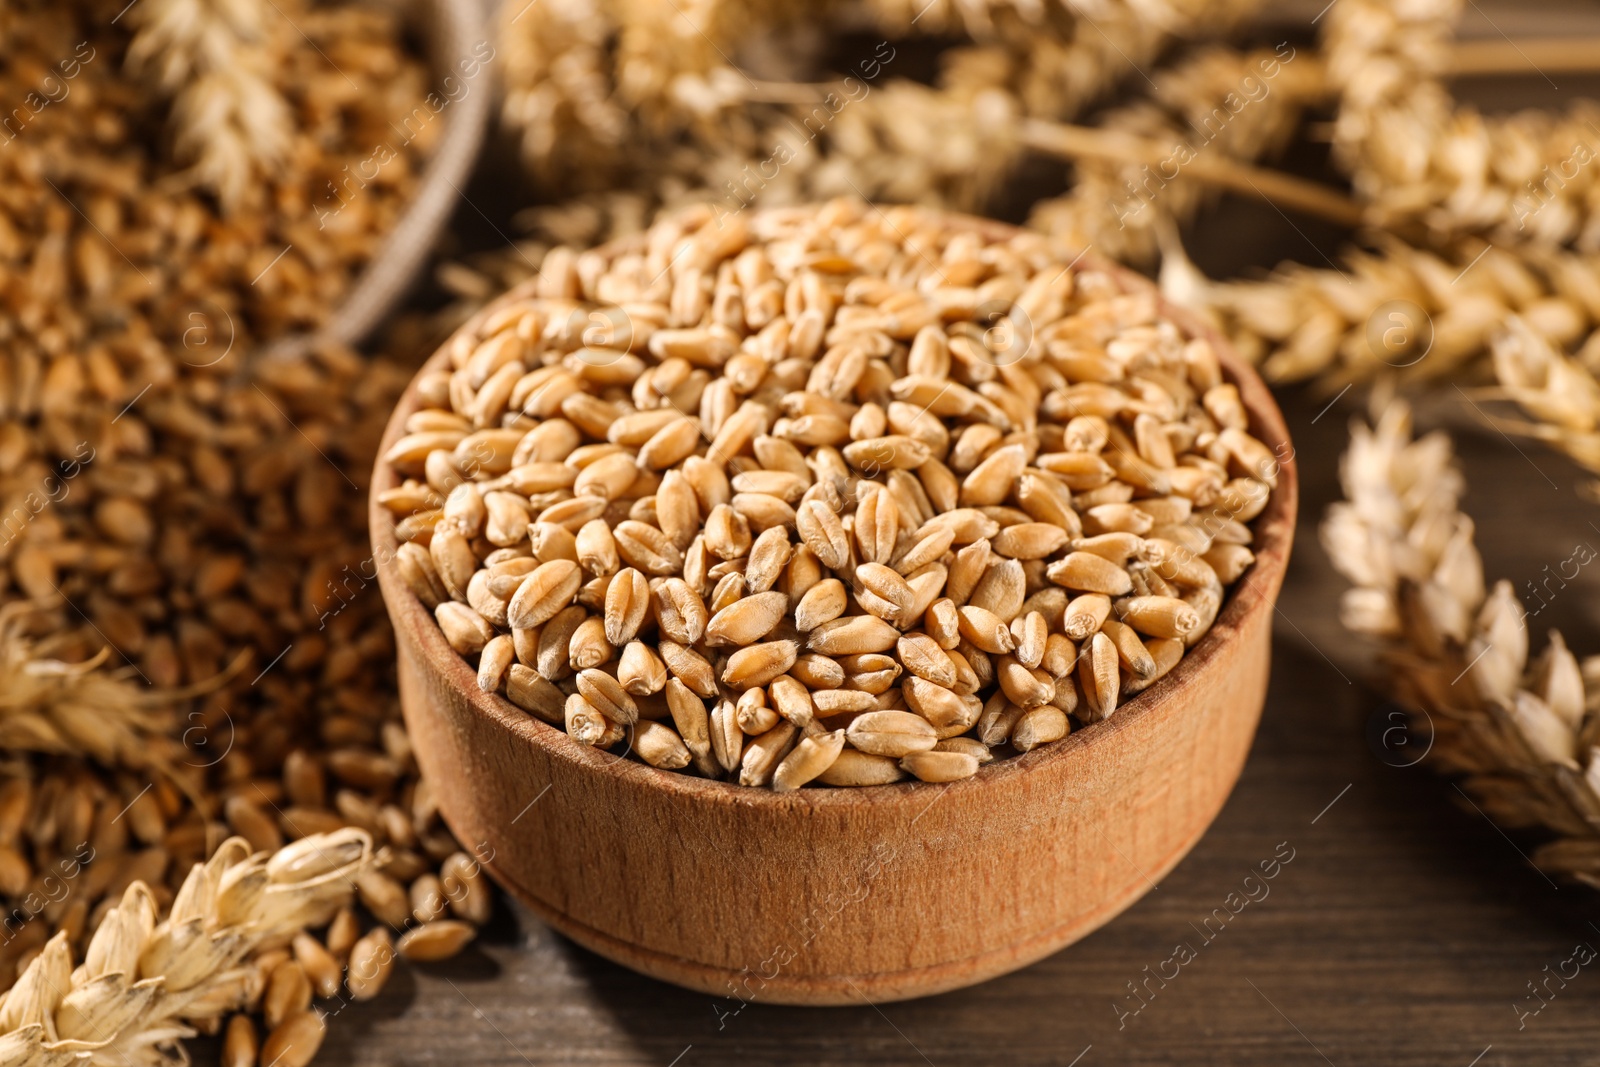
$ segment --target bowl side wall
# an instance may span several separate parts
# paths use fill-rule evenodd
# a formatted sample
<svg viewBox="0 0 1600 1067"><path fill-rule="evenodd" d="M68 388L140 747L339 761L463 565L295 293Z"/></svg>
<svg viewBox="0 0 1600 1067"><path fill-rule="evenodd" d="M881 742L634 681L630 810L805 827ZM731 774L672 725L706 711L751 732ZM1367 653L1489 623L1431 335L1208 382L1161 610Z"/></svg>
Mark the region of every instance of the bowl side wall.
<svg viewBox="0 0 1600 1067"><path fill-rule="evenodd" d="M556 929L603 956L652 976L734 1000L823 1005L890 1000L961 987L1024 966L1085 935L1149 891L1200 838L1226 799L1249 749L1266 688L1271 610L1248 614L1211 661L1165 693L1155 713L1110 721L1093 742L997 763L981 777L947 785L914 784L862 791L851 804L712 802L687 790L663 790L633 776L605 773L615 756L587 749L579 759L562 758L543 734L566 735L530 718L511 725L485 717L417 648L401 645L402 696L423 772L431 781L477 783L439 797L453 829L503 883Z"/></svg>

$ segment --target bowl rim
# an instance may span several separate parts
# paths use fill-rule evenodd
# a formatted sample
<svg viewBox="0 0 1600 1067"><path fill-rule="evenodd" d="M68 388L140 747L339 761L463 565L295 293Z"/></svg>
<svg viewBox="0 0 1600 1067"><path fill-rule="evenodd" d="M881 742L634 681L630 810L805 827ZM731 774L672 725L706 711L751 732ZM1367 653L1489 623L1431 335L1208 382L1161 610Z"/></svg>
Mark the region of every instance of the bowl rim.
<svg viewBox="0 0 1600 1067"><path fill-rule="evenodd" d="M968 778L946 783L925 783L913 779L877 786L855 787L809 786L786 793L656 768L641 761L584 745L498 694L480 691L473 668L448 643L433 617L395 571L397 546L391 514L379 502L380 493L399 484L398 474L381 458L403 433L404 422L417 408L418 381L426 374L448 367L451 344L507 304L534 295L536 276L492 301L454 331L416 372L393 410L375 459L369 498L369 529L381 590L394 627L428 662L425 669L443 673L445 683L462 694L472 710L565 761L612 777L627 787L655 790L704 803L766 806L786 811L892 803L950 789L983 789L1006 777L1038 771L1108 744L1120 732L1182 703L1172 699L1194 684L1234 641L1251 614L1276 609L1276 596L1288 564L1297 518L1298 476L1294 450L1283 416L1264 381L1207 322L1156 294L1159 313L1174 322L1187 337L1208 340L1223 366L1224 378L1237 386L1253 432L1279 459L1278 483L1261 514L1253 522L1255 561L1230 587L1213 626L1166 675L1119 707L1110 718L1070 732L1067 737L1018 756L993 760ZM1093 254L1091 246L1069 261L1077 269L1103 271L1116 279L1124 292L1155 291L1155 285L1142 275ZM1002 239L1031 233L1019 227L957 212L932 211L953 225ZM599 246L610 254L641 245L642 233Z"/></svg>

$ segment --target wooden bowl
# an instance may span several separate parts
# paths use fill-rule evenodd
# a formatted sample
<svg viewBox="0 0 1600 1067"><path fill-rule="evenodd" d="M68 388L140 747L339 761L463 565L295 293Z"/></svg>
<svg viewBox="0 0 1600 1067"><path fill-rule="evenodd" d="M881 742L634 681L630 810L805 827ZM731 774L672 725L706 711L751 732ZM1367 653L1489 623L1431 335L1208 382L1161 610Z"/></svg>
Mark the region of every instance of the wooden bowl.
<svg viewBox="0 0 1600 1067"><path fill-rule="evenodd" d="M453 831L503 885L556 930L608 959L650 976L727 999L726 1011L748 1001L822 1005L903 999L964 987L1027 965L1081 938L1131 905L1177 864L1211 824L1241 772L1265 698L1274 606L1289 556L1296 511L1296 470L1282 417L1261 379L1191 317L1166 307L1185 330L1210 337L1250 413L1252 432L1283 459L1278 488L1255 524L1257 561L1234 586L1211 631L1163 679L1119 708L1113 717L1020 757L992 762L972 778L948 784L907 783L861 789L809 788L785 794L663 771L586 746L476 685L475 675L394 570L392 519L376 498L398 480L381 461L372 480L371 528L383 594L396 631L401 701L417 758ZM380 456L396 438L417 404L415 382L391 418ZM1132 273L1094 263L1117 274L1129 289L1150 284ZM974 219L962 223L1000 233L998 225ZM447 360L442 349L425 371Z"/></svg>

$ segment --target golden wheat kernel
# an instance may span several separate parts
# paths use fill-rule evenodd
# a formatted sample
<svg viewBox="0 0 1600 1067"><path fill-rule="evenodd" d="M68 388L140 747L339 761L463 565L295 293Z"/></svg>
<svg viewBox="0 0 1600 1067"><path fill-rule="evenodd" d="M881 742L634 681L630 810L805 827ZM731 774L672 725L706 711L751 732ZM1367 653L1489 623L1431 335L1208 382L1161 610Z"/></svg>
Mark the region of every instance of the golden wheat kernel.
<svg viewBox="0 0 1600 1067"><path fill-rule="evenodd" d="M269 1032L262 1044L260 1054L264 1062L287 1067L305 1067L312 1061L326 1034L326 1022L320 1014L313 1010L304 1010L292 1014Z"/></svg>
<svg viewBox="0 0 1600 1067"><path fill-rule="evenodd" d="M1021 610L1026 594L1026 571L1021 563L1014 559L997 559L987 568L970 595L966 606L983 609L992 613L1004 622L1009 623Z"/></svg>
<svg viewBox="0 0 1600 1067"><path fill-rule="evenodd" d="M396 951L404 958L415 961L435 961L445 959L455 955L476 936L476 928L470 924L459 920L442 919L416 926L406 931L396 942Z"/></svg>
<svg viewBox="0 0 1600 1067"><path fill-rule="evenodd" d="M750 740L744 747L740 765L740 784L750 786L763 786L771 784L776 770L795 744L799 731L789 722L781 721L765 733Z"/></svg>
<svg viewBox="0 0 1600 1067"><path fill-rule="evenodd" d="M666 667L657 653L646 643L636 640L628 642L620 656L617 669L617 679L629 693L636 696L643 696L660 692L666 686L668 678Z"/></svg>
<svg viewBox="0 0 1600 1067"><path fill-rule="evenodd" d="M556 724L564 722L564 698L560 690L533 669L521 663L512 664L505 679L506 698L519 707L536 715L547 723Z"/></svg>
<svg viewBox="0 0 1600 1067"><path fill-rule="evenodd" d="M955 781L975 775L980 764L975 756L965 752L928 750L909 753L900 759L900 767L922 781L938 783Z"/></svg>
<svg viewBox="0 0 1600 1067"><path fill-rule="evenodd" d="M839 787L859 787L888 784L901 780L907 776L901 769L898 760L892 757L869 754L846 746L829 767L820 774L816 780L818 784Z"/></svg>
<svg viewBox="0 0 1600 1067"><path fill-rule="evenodd" d="M832 622L843 614L851 598L844 584L835 577L827 577L807 591L794 608L795 627L803 632L809 632L825 622Z"/></svg>
<svg viewBox="0 0 1600 1067"><path fill-rule="evenodd" d="M507 609L509 624L517 629L536 626L546 622L570 604L582 583L581 570L576 562L565 559L557 559L540 565L525 578L510 599Z"/></svg>
<svg viewBox="0 0 1600 1067"><path fill-rule="evenodd" d="M633 749L643 761L656 768L667 770L678 770L688 766L693 757L683 738L672 727L659 722L646 719L639 721L634 728Z"/></svg>
<svg viewBox="0 0 1600 1067"><path fill-rule="evenodd" d="M847 740L857 749L871 754L898 757L914 752L932 749L939 739L934 728L926 719L907 711L872 711L855 718L846 729Z"/></svg>
<svg viewBox="0 0 1600 1067"><path fill-rule="evenodd" d="M1135 596L1118 601L1114 606L1119 619L1141 633L1155 638L1185 638L1200 626L1200 614L1182 599L1168 596Z"/></svg>
<svg viewBox="0 0 1600 1067"><path fill-rule="evenodd" d="M1132 590L1132 580L1124 568L1100 556L1084 551L1073 551L1060 560L1049 565L1047 573L1050 580L1070 590L1099 593L1111 596L1125 595Z"/></svg>
<svg viewBox="0 0 1600 1067"><path fill-rule="evenodd" d="M706 632L709 614L703 599L679 577L658 580L652 587L656 621L662 633L673 640L685 645L695 645Z"/></svg>
<svg viewBox="0 0 1600 1067"><path fill-rule="evenodd" d="M845 745L845 730L838 730L805 736L783 759L774 772L772 784L775 791L784 792L797 789L823 774L837 759Z"/></svg>
<svg viewBox="0 0 1600 1067"><path fill-rule="evenodd" d="M844 671L837 661L828 656L810 652L799 655L788 673L814 692L838 688L844 681Z"/></svg>
<svg viewBox="0 0 1600 1067"><path fill-rule="evenodd" d="M451 647L460 655L472 655L482 651L493 636L493 628L483 617L466 605L452 601L439 604L435 611L435 617Z"/></svg>
<svg viewBox="0 0 1600 1067"><path fill-rule="evenodd" d="M783 620L788 609L788 596L781 592L770 591L758 593L736 600L716 613L704 628L707 644L743 647L755 643L768 634Z"/></svg>
<svg viewBox="0 0 1600 1067"><path fill-rule="evenodd" d="M739 649L730 655L722 675L724 683L738 690L765 685L791 668L795 663L799 648L798 641L780 640L759 643Z"/></svg>
<svg viewBox="0 0 1600 1067"><path fill-rule="evenodd" d="M736 717L742 730L749 735L760 735L776 725L780 717L774 708L768 706L766 690L757 686L741 692L735 702Z"/></svg>
<svg viewBox="0 0 1600 1067"><path fill-rule="evenodd" d="M843 617L816 625L806 636L806 645L812 651L831 656L847 655L888 651L898 640L900 631L886 621L869 615Z"/></svg>

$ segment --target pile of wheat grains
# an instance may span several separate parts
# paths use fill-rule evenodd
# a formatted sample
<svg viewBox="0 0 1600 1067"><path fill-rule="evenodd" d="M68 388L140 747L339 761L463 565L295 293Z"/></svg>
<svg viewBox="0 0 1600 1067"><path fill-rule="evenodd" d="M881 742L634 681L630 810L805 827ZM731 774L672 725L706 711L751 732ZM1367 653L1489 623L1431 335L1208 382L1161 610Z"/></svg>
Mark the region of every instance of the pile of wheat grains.
<svg viewBox="0 0 1600 1067"><path fill-rule="evenodd" d="M419 408L385 458L405 480L384 496L401 543L394 563L459 653L478 662L478 683L587 744L628 751L653 766L781 789L967 778L984 762L1065 738L1072 722L1095 723L1169 671L1215 620L1226 589L1252 562L1250 521L1265 507L1278 473L1277 456L1249 433L1246 411L1209 345L1163 317L1153 292L1074 264L1044 236L979 230L932 211L837 201L818 208L666 215L638 241L593 252L551 251L535 283L449 342L447 364L422 376Z"/></svg>
<svg viewBox="0 0 1600 1067"><path fill-rule="evenodd" d="M215 88L188 110L168 103L154 71L187 71L229 34L210 31L194 42L182 31L213 5L138 4L117 24L120 4L86 0L49 4L28 0L0 9L0 101L0 301L0 342L10 356L0 368L0 416L28 416L47 384L56 398L124 405L146 384L229 358L231 371L254 345L323 324L409 203L424 159L445 123L415 119L429 89L426 63L403 45L400 20L375 8L250 0L229 9L263 9L271 32L259 43L232 42L241 70L262 50L272 76L241 104L229 89ZM242 146L218 161L192 160L186 145L234 146L240 135L224 120L232 107L264 107L283 126L271 160L252 159Z"/></svg>
<svg viewBox="0 0 1600 1067"><path fill-rule="evenodd" d="M0 6L0 87L10 107L0 126L0 492L0 991L37 965L31 986L0 1001L0 1041L23 1035L38 989L62 990L57 964L117 935L114 915L182 912L194 869L236 834L249 852L291 857L301 841L356 834L367 843L351 877L358 902L250 958L195 951L226 974L228 992L190 1010L167 997L164 1016L119 1013L134 1033L151 1026L162 1049L190 1031L219 1029L234 1008L261 1009L266 1028L308 1058L312 995L374 996L397 956L429 958L466 942L491 905L476 864L443 826L414 762L395 698L392 638L371 580L363 494L384 421L411 371L330 345L266 359L259 345L324 322L410 200L420 164L443 122L425 125L359 189L347 181L380 144L398 143L429 85L395 15L378 8L255 2L189 13L181 2L142 4L117 23L121 3L28 1ZM230 43L271 85L228 84L287 120L281 154L232 162L250 168L242 184L180 150L227 121L228 87L192 96L218 106L187 112L153 81L220 44L188 18L237 18L251 13L263 36ZM184 961L153 955L117 1011L151 995L143 979L197 980ZM257 1020L241 1014L227 1024L232 1042L254 1043Z"/></svg>

